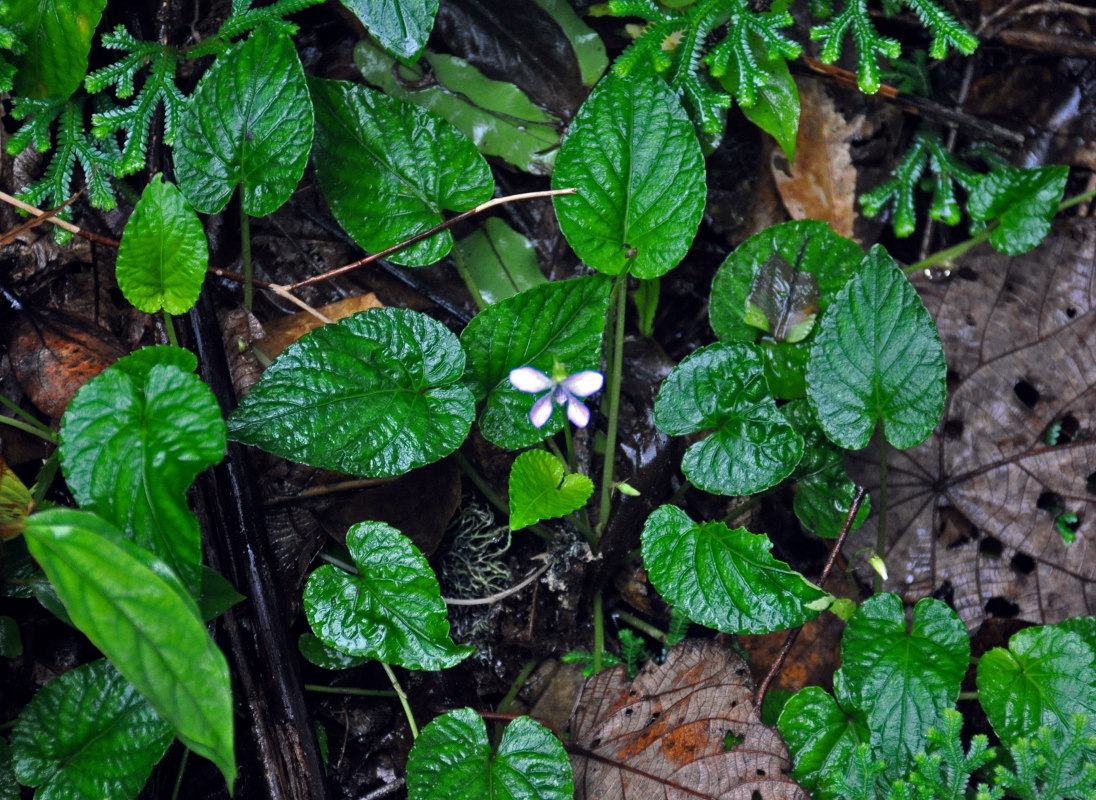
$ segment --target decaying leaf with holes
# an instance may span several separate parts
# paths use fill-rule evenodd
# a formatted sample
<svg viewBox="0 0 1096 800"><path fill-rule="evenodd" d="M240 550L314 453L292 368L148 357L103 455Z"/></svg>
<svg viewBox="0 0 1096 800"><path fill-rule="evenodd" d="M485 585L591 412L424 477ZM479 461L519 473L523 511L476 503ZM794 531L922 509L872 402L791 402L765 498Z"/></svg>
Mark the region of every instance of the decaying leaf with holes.
<svg viewBox="0 0 1096 800"><path fill-rule="evenodd" d="M787 776L792 764L786 747L776 731L753 718L753 686L746 663L733 652L712 641L686 639L671 649L662 665L648 664L631 683L627 682L623 665L599 673L586 682L571 718L572 754L576 800L592 799L607 800L704 800L808 800L808 793Z"/></svg>
<svg viewBox="0 0 1096 800"><path fill-rule="evenodd" d="M919 290L939 329L948 362L948 396L941 424L925 443L908 451L888 451L887 590L899 592L908 604L930 594L951 604L971 630L990 617L1011 617L1046 624L1096 612L1096 429L1096 284L1091 276L1096 249L1096 220L1088 219L1061 222L1038 249L1012 259L984 247L963 259L948 281L928 283ZM878 450L873 442L856 468L855 480L872 487L873 516L848 540L847 554L875 544L878 528Z"/></svg>

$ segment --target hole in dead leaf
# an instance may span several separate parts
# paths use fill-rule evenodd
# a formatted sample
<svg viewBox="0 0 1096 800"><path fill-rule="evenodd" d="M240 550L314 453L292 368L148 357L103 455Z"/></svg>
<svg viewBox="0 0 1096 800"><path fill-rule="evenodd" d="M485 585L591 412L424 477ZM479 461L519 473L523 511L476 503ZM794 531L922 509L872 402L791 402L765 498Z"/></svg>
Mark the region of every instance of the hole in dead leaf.
<svg viewBox="0 0 1096 800"><path fill-rule="evenodd" d="M737 707L738 702L737 700L733 700L730 704L730 708L734 709L735 708Z"/></svg>
<svg viewBox="0 0 1096 800"><path fill-rule="evenodd" d="M1036 504L1038 509L1057 514L1064 509L1064 499L1059 493L1045 491L1040 494Z"/></svg>
<svg viewBox="0 0 1096 800"><path fill-rule="evenodd" d="M999 558L1003 551L1003 545L1000 540L990 536L986 536L979 544L979 550L982 555L991 558Z"/></svg>
<svg viewBox="0 0 1096 800"><path fill-rule="evenodd" d="M977 326L977 321L973 315L967 314L964 319L966 324L971 327Z"/></svg>
<svg viewBox="0 0 1096 800"><path fill-rule="evenodd" d="M961 437L964 429L964 422L960 419L949 419L944 423L943 431L945 438L952 440L956 440Z"/></svg>
<svg viewBox="0 0 1096 800"><path fill-rule="evenodd" d="M1006 281L1004 285L1005 291L1012 293L1015 291L1015 285L1010 281Z"/></svg>
<svg viewBox="0 0 1096 800"><path fill-rule="evenodd" d="M1051 446L1067 444L1075 440L1080 430L1080 423L1075 416L1068 412L1048 425L1042 437L1044 443Z"/></svg>
<svg viewBox="0 0 1096 800"><path fill-rule="evenodd" d="M973 269L967 266L960 267L956 273L959 278L968 281L977 281L979 277L979 273Z"/></svg>
<svg viewBox="0 0 1096 800"><path fill-rule="evenodd" d="M1038 401L1040 396L1039 393L1033 385L1025 380L1021 379L1014 386L1014 392L1017 397L1023 404L1029 408L1033 408Z"/></svg>
<svg viewBox="0 0 1096 800"><path fill-rule="evenodd" d="M765 777L767 774L765 770L763 769L758 768L757 770L756 768L756 774L761 777Z"/></svg>
<svg viewBox="0 0 1096 800"><path fill-rule="evenodd" d="M1068 318L1071 319L1075 318L1077 314L1076 308L1068 307L1065 312Z"/></svg>
<svg viewBox="0 0 1096 800"><path fill-rule="evenodd" d="M596 748L600 746L601 742L601 738L599 737L595 737L591 742L591 744L592 748Z"/></svg>
<svg viewBox="0 0 1096 800"><path fill-rule="evenodd" d="M954 604L954 586L950 580L945 580L942 584L933 591L931 596L935 599L945 603L951 608Z"/></svg>
<svg viewBox="0 0 1096 800"><path fill-rule="evenodd" d="M742 744L745 738L744 735L736 733L733 731L726 731L724 738L724 750L729 751Z"/></svg>
<svg viewBox="0 0 1096 800"><path fill-rule="evenodd" d="M989 599L985 606L988 615L1000 618L1011 618L1017 615L1020 610L1019 606L1003 597L997 596Z"/></svg>
<svg viewBox="0 0 1096 800"><path fill-rule="evenodd" d="M739 677L741 677L747 674L747 670L745 667L741 667L736 669L734 674Z"/></svg>
<svg viewBox="0 0 1096 800"><path fill-rule="evenodd" d="M751 800L764 800L759 790L754 790L751 797Z"/></svg>
<svg viewBox="0 0 1096 800"><path fill-rule="evenodd" d="M1019 574L1026 575L1031 574L1034 570L1036 565L1034 559L1027 555L1022 553L1017 553L1010 561L1010 567Z"/></svg>
<svg viewBox="0 0 1096 800"><path fill-rule="evenodd" d="M1086 489L1088 493L1092 495L1096 495L1096 472L1093 472L1087 477L1086 482Z"/></svg>
<svg viewBox="0 0 1096 800"><path fill-rule="evenodd" d="M629 708L625 709L624 714L626 717L630 717L633 713L633 709Z"/></svg>
<svg viewBox="0 0 1096 800"><path fill-rule="evenodd" d="M979 538L978 528L959 511L951 506L944 506L939 509L939 525L937 529L937 537L943 546L950 550L961 547Z"/></svg>
<svg viewBox="0 0 1096 800"><path fill-rule="evenodd" d="M959 373L949 368L946 372L946 387L948 392L952 392L957 387L961 380Z"/></svg>

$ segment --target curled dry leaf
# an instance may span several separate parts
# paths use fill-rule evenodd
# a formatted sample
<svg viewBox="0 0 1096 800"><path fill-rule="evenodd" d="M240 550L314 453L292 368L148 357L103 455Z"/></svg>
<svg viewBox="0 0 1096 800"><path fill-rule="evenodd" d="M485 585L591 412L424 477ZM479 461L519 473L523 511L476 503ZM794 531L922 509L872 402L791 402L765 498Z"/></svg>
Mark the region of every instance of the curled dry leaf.
<svg viewBox="0 0 1096 800"><path fill-rule="evenodd" d="M926 443L906 451L888 451L886 558L890 578L883 588L900 593L908 604L929 594L949 602L971 630L990 617L1015 617L1044 625L1096 611L1096 421L1096 284L1091 273L1096 250L1096 220L1084 219L1059 224L1040 248L1011 259L987 248L972 252L947 282L930 283L920 291L938 326L949 366L949 392L942 421ZM874 442L855 467L854 479L874 489L871 504L878 509L878 461ZM878 527L875 513L845 545L848 555L876 542ZM1060 528L1076 537L1068 546Z"/></svg>
<svg viewBox="0 0 1096 800"><path fill-rule="evenodd" d="M648 664L631 683L627 683L623 666L598 673L587 682L571 716L572 760L577 800L596 797L600 800L695 800L708 797L714 800L809 800L809 794L787 776L792 764L786 747L775 730L762 725L753 715L752 683L746 663L740 657L712 641L687 639L671 649L662 665Z"/></svg>

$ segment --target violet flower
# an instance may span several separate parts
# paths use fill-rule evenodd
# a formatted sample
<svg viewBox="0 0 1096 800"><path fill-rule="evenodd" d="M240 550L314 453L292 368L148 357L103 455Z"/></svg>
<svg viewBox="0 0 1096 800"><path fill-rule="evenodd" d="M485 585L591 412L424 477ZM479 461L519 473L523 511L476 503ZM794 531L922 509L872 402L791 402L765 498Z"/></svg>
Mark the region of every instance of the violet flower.
<svg viewBox="0 0 1096 800"><path fill-rule="evenodd" d="M602 388L604 381L603 375L597 371L585 370L568 375L558 363L551 376L529 366L512 369L509 374L509 381L518 390L530 393L543 393L533 405L529 415L530 422L537 428L543 427L552 415L553 403L567 406L567 417L576 427L585 427L590 419L590 411L580 399L590 396Z"/></svg>

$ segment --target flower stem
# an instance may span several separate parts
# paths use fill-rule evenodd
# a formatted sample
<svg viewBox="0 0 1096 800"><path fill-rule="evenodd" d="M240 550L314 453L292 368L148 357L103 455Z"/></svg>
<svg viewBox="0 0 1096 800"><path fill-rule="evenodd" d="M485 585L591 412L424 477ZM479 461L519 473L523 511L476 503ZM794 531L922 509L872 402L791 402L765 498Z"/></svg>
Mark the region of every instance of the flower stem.
<svg viewBox="0 0 1096 800"><path fill-rule="evenodd" d="M0 422L9 426L25 432L41 439L51 444L57 444L57 436L48 430L44 431L38 427L14 418L4 416L0 416Z"/></svg>
<svg viewBox="0 0 1096 800"><path fill-rule="evenodd" d="M885 438L880 430L879 435L879 457L880 461L879 474L880 481L878 511L878 534L876 546L876 553L880 558L884 558L886 546L887 480L887 464L886 459L887 451ZM882 590L883 577L876 572L874 579L874 589L877 594Z"/></svg>
<svg viewBox="0 0 1096 800"><path fill-rule="evenodd" d="M165 311L163 314L163 321L166 334L170 344L176 347L179 347L179 343L171 315Z"/></svg>
<svg viewBox="0 0 1096 800"><path fill-rule="evenodd" d="M594 628L593 659L592 664L594 675L602 670L602 659L604 651L604 626L602 596L600 589L595 592L593 599L593 616Z"/></svg>
<svg viewBox="0 0 1096 800"><path fill-rule="evenodd" d="M539 659L534 658L527 661L517 676L512 683L507 693L497 706L496 711L500 713L507 713L511 705L535 668L540 663Z"/></svg>
<svg viewBox="0 0 1096 800"><path fill-rule="evenodd" d="M459 275L471 294L480 311L490 304L485 301L458 247L454 245L449 254L453 260Z"/></svg>
<svg viewBox="0 0 1096 800"><path fill-rule="evenodd" d="M616 619L643 633L664 645L667 637L665 633L650 623L626 611L616 611L612 613Z"/></svg>
<svg viewBox="0 0 1096 800"><path fill-rule="evenodd" d="M249 216L244 208L243 190L239 191L240 209L241 247L244 282L244 294L243 305L249 312L252 308L253 294L251 241Z"/></svg>
<svg viewBox="0 0 1096 800"><path fill-rule="evenodd" d="M601 479L601 492L598 521L595 534L598 539L604 532L610 515L613 478L615 469L615 455L620 399L623 356L624 332L627 292L627 276L618 276L613 290L616 294L616 305L614 323L609 341L611 345L611 358L610 362L608 424L605 446L604 463Z"/></svg>
<svg viewBox="0 0 1096 800"><path fill-rule="evenodd" d="M378 661L388 676L391 683L402 706L410 727L413 739L417 738L419 732L409 705L408 699L396 676L387 662Z"/></svg>
<svg viewBox="0 0 1096 800"><path fill-rule="evenodd" d="M183 750L178 769L176 778L171 796L171 800L177 800L180 794L183 778L188 761L189 749L183 747Z"/></svg>
<svg viewBox="0 0 1096 800"><path fill-rule="evenodd" d="M350 687L335 687L313 684L305 684L303 688L307 691L354 696L383 697L394 697L398 696L396 691L390 690L366 689Z"/></svg>

